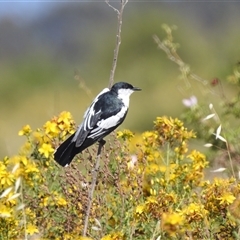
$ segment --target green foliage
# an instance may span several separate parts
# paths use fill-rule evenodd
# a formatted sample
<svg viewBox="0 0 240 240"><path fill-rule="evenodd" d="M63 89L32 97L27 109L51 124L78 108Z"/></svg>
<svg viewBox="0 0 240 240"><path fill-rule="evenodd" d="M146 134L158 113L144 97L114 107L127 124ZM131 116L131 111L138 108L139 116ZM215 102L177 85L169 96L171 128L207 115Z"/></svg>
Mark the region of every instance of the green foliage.
<svg viewBox="0 0 240 240"><path fill-rule="evenodd" d="M181 115L181 118L187 126L197 132L198 139L204 142L206 147L211 148L211 151L206 151L211 165L221 167L228 171L230 176L237 176L239 173L239 157L240 150L238 142L238 136L240 132L240 128L238 122L240 116L239 111L239 98L240 94L239 83L240 76L239 67L239 63L236 64L231 75L227 77L228 83L233 84L234 88L232 92L233 97L229 98L223 81L218 78L214 78L210 81L207 80L195 74L187 63L185 63L178 53L179 44L174 41L173 32L176 28L175 26L171 27L165 24L162 26L167 36L161 41L155 34L154 39L160 49L164 51L169 59L178 65L180 73L179 77L185 85L180 91L183 91L189 88L192 92L192 96L187 99L183 99L183 103L186 107L184 111ZM199 95L197 91L194 91L193 84L197 84L199 91L200 89L204 98L199 101L195 95Z"/></svg>
<svg viewBox="0 0 240 240"><path fill-rule="evenodd" d="M231 239L238 234L240 187L235 178L220 179L216 178L211 182L204 179L204 170L208 166L208 162L203 154L195 150L188 150L189 139L195 138L195 134L187 129L180 120L164 117L158 117L154 122L154 129L137 136L128 130L120 131L116 135L112 134L109 139L109 145L102 155L102 161L89 221L88 235L93 239L111 240L116 239ZM69 112L63 112L45 123L43 127L33 132L27 124L18 134L26 136L27 140L17 156L4 158L0 163L0 212L1 222L0 227L1 239L27 238L37 233L40 239L85 239L80 237L83 227L91 179L91 170L93 166L96 153L95 147L76 157L75 161L67 168L62 168L57 165L52 158L54 148L70 134L74 131L75 125Z"/></svg>

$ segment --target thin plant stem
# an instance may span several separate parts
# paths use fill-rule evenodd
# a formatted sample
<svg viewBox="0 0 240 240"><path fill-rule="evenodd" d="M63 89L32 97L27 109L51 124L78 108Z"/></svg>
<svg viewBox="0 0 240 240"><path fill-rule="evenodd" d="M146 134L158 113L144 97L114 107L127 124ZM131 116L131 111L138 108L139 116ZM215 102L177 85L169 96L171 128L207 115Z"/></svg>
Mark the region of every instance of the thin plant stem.
<svg viewBox="0 0 240 240"><path fill-rule="evenodd" d="M100 164L101 154L102 147L104 146L105 142L103 139L100 142L99 140L99 145L97 153L96 162L95 166L92 172L92 182L91 187L89 191L88 198L88 204L86 212L85 220L84 225L83 236L86 236L88 227L89 219L92 203L94 191L96 186L97 178L98 173Z"/></svg>
<svg viewBox="0 0 240 240"><path fill-rule="evenodd" d="M236 178L234 170L233 163L230 151L230 148L228 142L226 142L227 151L229 159L231 169L233 177Z"/></svg>
<svg viewBox="0 0 240 240"><path fill-rule="evenodd" d="M160 233L161 221L159 221L161 220L157 221L155 228L153 232L153 237L152 235L151 240L155 240L156 239L156 235Z"/></svg>
<svg viewBox="0 0 240 240"><path fill-rule="evenodd" d="M166 46L158 37L157 35L153 35L153 38L156 43L158 47L159 48L163 50L166 54L169 59L174 62L180 67L181 71L184 71L185 67L187 70L187 65L179 56L176 51L173 51ZM208 80L204 79L199 76L195 74L190 72L189 75L191 78L203 84L203 85L207 85L208 84Z"/></svg>
<svg viewBox="0 0 240 240"><path fill-rule="evenodd" d="M167 157L166 155L167 161L166 160L167 169L166 173L167 183L169 180L169 172L170 164L169 159L170 161L169 157L170 159L169 153L170 155L170 145L171 144L167 143Z"/></svg>
<svg viewBox="0 0 240 240"><path fill-rule="evenodd" d="M122 22L123 12L124 8L128 2L128 0L121 0L121 5L120 10L119 10L111 5L108 0L106 0L107 5L111 8L117 13L118 21L116 39L116 43L115 47L114 52L112 67L110 72L109 85L109 89L113 85L114 81L115 72L117 64L118 55L121 42L121 36ZM90 213L92 204L93 196L97 180L98 170L99 172L100 160L101 152L103 145L104 147L105 142L106 141L103 140L99 141L99 146L97 154L95 168L93 169L92 176L92 182L88 197L88 203L84 225L83 236L86 236L88 227Z"/></svg>
<svg viewBox="0 0 240 240"><path fill-rule="evenodd" d="M224 137L226 140L225 145L226 143L227 152L229 159L231 169L233 177L236 178L234 170L233 163L231 155L230 147L228 143L227 138L224 133ZM219 116L217 112L213 106L211 110L215 115L215 119L220 125L221 123L221 121Z"/></svg>
<svg viewBox="0 0 240 240"><path fill-rule="evenodd" d="M107 5L113 9L117 14L118 20L117 30L116 39L116 44L115 46L113 59L112 68L110 72L109 85L109 87L110 89L114 82L114 77L117 64L118 55L121 42L121 36L122 22L123 12L124 8L128 2L128 0L121 0L121 6L120 10L119 10L111 5L109 2L109 0L106 0Z"/></svg>
<svg viewBox="0 0 240 240"><path fill-rule="evenodd" d="M26 215L25 213L25 209L23 195L23 184L21 181L20 188L21 203L23 207L22 208L23 221L24 227L24 240L28 240L27 229L26 225L27 225Z"/></svg>

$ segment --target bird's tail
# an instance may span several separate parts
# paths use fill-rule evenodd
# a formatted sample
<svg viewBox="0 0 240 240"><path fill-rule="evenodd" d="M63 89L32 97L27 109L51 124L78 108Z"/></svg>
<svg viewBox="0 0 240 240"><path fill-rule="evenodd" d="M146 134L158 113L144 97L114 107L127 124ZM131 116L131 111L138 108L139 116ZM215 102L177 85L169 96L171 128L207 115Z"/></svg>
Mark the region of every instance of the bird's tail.
<svg viewBox="0 0 240 240"><path fill-rule="evenodd" d="M76 143L72 141L74 134L73 134L58 147L54 154L54 159L62 166L64 166L69 165L74 157L78 152L77 150L78 150L75 146Z"/></svg>

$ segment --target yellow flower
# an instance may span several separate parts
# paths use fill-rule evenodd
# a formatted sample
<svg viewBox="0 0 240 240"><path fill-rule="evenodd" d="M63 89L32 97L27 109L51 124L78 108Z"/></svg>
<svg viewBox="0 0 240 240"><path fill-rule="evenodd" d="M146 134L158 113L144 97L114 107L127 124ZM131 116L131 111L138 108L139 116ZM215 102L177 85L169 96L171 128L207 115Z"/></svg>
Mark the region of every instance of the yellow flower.
<svg viewBox="0 0 240 240"><path fill-rule="evenodd" d="M40 205L41 207L46 206L47 206L49 201L49 197L45 196L47 197L42 198L41 201Z"/></svg>
<svg viewBox="0 0 240 240"><path fill-rule="evenodd" d="M11 186L15 180L14 174L13 174L10 172L5 172L3 175L3 172L0 176L0 184L5 187Z"/></svg>
<svg viewBox="0 0 240 240"><path fill-rule="evenodd" d="M65 136L69 134L67 133L71 133L71 134L75 131L74 126L74 122L70 113L65 111L61 113L60 113L59 117L55 120L57 124L57 125L61 132L60 137L61 135L61 138L65 139Z"/></svg>
<svg viewBox="0 0 240 240"><path fill-rule="evenodd" d="M142 214L144 212L145 208L145 204L139 204L136 208L136 210L135 210L137 214Z"/></svg>
<svg viewBox="0 0 240 240"><path fill-rule="evenodd" d="M28 173L39 172L39 170L34 163L30 163L30 161L26 166L25 172Z"/></svg>
<svg viewBox="0 0 240 240"><path fill-rule="evenodd" d="M94 240L92 238L86 237L81 236L78 240ZM69 239L72 239L72 237L71 235Z"/></svg>
<svg viewBox="0 0 240 240"><path fill-rule="evenodd" d="M28 160L26 156L21 156L20 161L24 164L22 165L26 166L28 162Z"/></svg>
<svg viewBox="0 0 240 240"><path fill-rule="evenodd" d="M30 224L27 225L26 232L31 235L35 233L38 233L39 232L36 226L32 224L28 223Z"/></svg>
<svg viewBox="0 0 240 240"><path fill-rule="evenodd" d="M30 142L25 142L25 143L20 149L20 154L25 155L27 155L30 151L32 147Z"/></svg>
<svg viewBox="0 0 240 240"><path fill-rule="evenodd" d="M189 222L192 221L196 221L200 219L203 219L208 213L208 212L204 207L202 204L198 203L190 203L182 212L186 217L187 215L187 218Z"/></svg>
<svg viewBox="0 0 240 240"><path fill-rule="evenodd" d="M57 122L60 123L60 122L69 123L71 120L72 122L72 116L70 112L64 111L62 112L61 112L58 118Z"/></svg>
<svg viewBox="0 0 240 240"><path fill-rule="evenodd" d="M236 196L235 198L231 192L224 192L222 196L217 199L220 200L220 204L225 204L229 205L229 204L233 203L236 198Z"/></svg>
<svg viewBox="0 0 240 240"><path fill-rule="evenodd" d="M124 140L131 140L134 136L134 134L129 130L125 129L122 131L118 131L117 134L117 138L122 138Z"/></svg>
<svg viewBox="0 0 240 240"><path fill-rule="evenodd" d="M160 172L160 166L159 165L155 163L150 163L152 164L149 164L146 168L145 172L148 174L156 174L159 170Z"/></svg>
<svg viewBox="0 0 240 240"><path fill-rule="evenodd" d="M42 146L37 150L47 158L49 158L49 156L53 151L54 153L54 150L51 145L47 143L43 143Z"/></svg>
<svg viewBox="0 0 240 240"><path fill-rule="evenodd" d="M203 154L195 150L193 150L190 155L187 156L192 160L193 160L193 166L194 170L201 170L207 166L208 164L207 159L206 161L206 156Z"/></svg>
<svg viewBox="0 0 240 240"><path fill-rule="evenodd" d="M180 228L184 223L184 217L179 213L175 213L175 212L173 213L163 213L162 218L162 223L161 221L163 231L165 231L171 236L175 237L177 232L178 234L181 230Z"/></svg>
<svg viewBox="0 0 240 240"><path fill-rule="evenodd" d="M116 233L109 234L101 238L101 240L120 240L124 239L124 235L120 232L116 232Z"/></svg>
<svg viewBox="0 0 240 240"><path fill-rule="evenodd" d="M25 125L18 133L19 137L20 136L26 135L24 136L29 136L32 131L30 126L29 125Z"/></svg>
<svg viewBox="0 0 240 240"><path fill-rule="evenodd" d="M187 208L185 212L188 214L193 214L191 213L198 212L200 210L200 206L198 204L194 203L190 203Z"/></svg>
<svg viewBox="0 0 240 240"><path fill-rule="evenodd" d="M6 207L6 206L0 203L0 217L10 217L12 212L12 209L10 207Z"/></svg>
<svg viewBox="0 0 240 240"><path fill-rule="evenodd" d="M163 214L162 218L165 224L177 225L182 224L183 224L183 216L179 213L163 213Z"/></svg>
<svg viewBox="0 0 240 240"><path fill-rule="evenodd" d="M157 204L158 202L156 197L154 196L149 196L147 199L146 204L148 204L152 203Z"/></svg>
<svg viewBox="0 0 240 240"><path fill-rule="evenodd" d="M33 138L33 142L35 143L42 144L43 140L43 135L40 131L39 128L38 130L33 132L32 136Z"/></svg>
<svg viewBox="0 0 240 240"><path fill-rule="evenodd" d="M1 176L6 174L6 167L2 161L0 161L0 179L1 177Z"/></svg>
<svg viewBox="0 0 240 240"><path fill-rule="evenodd" d="M57 203L59 206L63 206L67 205L67 202L64 198L60 197L59 197L57 201Z"/></svg>
<svg viewBox="0 0 240 240"><path fill-rule="evenodd" d="M158 136L157 140L159 145L163 145L167 142L170 143L171 147L174 147L176 152L181 155L187 151L187 145L184 141L188 139L196 137L195 136L195 135L192 131L188 131L186 127L185 129L183 125L183 122L179 121L181 120L164 117L157 117L156 121L154 121L154 128L157 132Z"/></svg>
<svg viewBox="0 0 240 240"><path fill-rule="evenodd" d="M157 193L155 189L150 188L150 194L152 195L156 195Z"/></svg>
<svg viewBox="0 0 240 240"><path fill-rule="evenodd" d="M101 240L112 240L111 235L109 234L101 238Z"/></svg>
<svg viewBox="0 0 240 240"><path fill-rule="evenodd" d="M57 126L57 123L52 121L47 121L44 126L45 132L47 134L51 134L53 136L57 136L59 134L59 130Z"/></svg>
<svg viewBox="0 0 240 240"><path fill-rule="evenodd" d="M122 131L118 131L117 134L117 138L119 138L123 136L123 132Z"/></svg>
<svg viewBox="0 0 240 240"><path fill-rule="evenodd" d="M144 141L144 145L147 147L154 147L156 145L156 141L157 137L158 137L156 132L152 131L147 131L143 133L142 136L142 137Z"/></svg>
<svg viewBox="0 0 240 240"><path fill-rule="evenodd" d="M36 213L35 213L33 208L31 211L31 208L25 208L25 212L28 217L34 219L32 218L36 218Z"/></svg>

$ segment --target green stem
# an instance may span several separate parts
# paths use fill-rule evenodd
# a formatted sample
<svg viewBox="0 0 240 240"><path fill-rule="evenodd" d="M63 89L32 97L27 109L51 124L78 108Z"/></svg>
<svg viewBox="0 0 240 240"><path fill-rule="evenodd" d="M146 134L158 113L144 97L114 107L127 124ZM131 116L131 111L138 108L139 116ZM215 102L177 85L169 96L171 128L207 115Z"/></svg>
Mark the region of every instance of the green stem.
<svg viewBox="0 0 240 240"><path fill-rule="evenodd" d="M21 180L20 188L21 204L23 204L22 212L23 216L24 232L24 239L27 240L28 238L27 233L27 229L26 224L27 226L26 216L24 203L23 192L23 183Z"/></svg>

